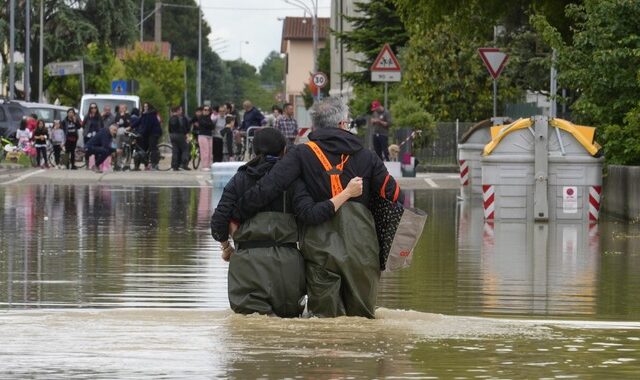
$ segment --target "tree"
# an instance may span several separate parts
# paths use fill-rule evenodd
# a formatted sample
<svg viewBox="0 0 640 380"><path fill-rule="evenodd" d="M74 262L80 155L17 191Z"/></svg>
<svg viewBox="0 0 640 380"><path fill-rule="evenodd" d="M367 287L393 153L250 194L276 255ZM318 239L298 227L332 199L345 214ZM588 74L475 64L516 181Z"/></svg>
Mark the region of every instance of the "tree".
<svg viewBox="0 0 640 380"><path fill-rule="evenodd" d="M640 164L640 100L638 96L640 88L640 26L637 21L640 16L640 3L636 1L614 0L599 1L593 0L586 0L583 5L570 5L565 12L574 22L573 34L569 42L565 42L560 32L542 15L533 18L533 22L551 45L559 51L558 58L559 83L577 90L577 98L571 108L578 122L602 127L600 134L604 139L605 154L609 162L624 164Z"/></svg>
<svg viewBox="0 0 640 380"><path fill-rule="evenodd" d="M127 78L140 81L148 80L157 84L165 98L167 104L159 105L155 105L159 110L161 106L177 105L181 103L184 90L184 61L178 59L168 60L155 53L147 53L140 49L136 49L126 57L123 61Z"/></svg>
<svg viewBox="0 0 640 380"><path fill-rule="evenodd" d="M407 44L408 38L404 25L398 14L394 0L372 0L368 2L355 2L354 7L359 16L342 16L345 21L353 25L353 31L335 33L336 37L352 52L363 54L364 59L356 60L359 66L366 70L360 72L343 74L346 79L355 83L362 84L370 81L370 76L368 71L384 44L389 43L394 53Z"/></svg>
<svg viewBox="0 0 640 380"><path fill-rule="evenodd" d="M266 85L269 85L281 89L284 76L284 60L277 51L271 51L262 64L259 70L261 82Z"/></svg>
<svg viewBox="0 0 640 380"><path fill-rule="evenodd" d="M113 48L127 46L135 40L136 34L136 10L137 8L133 0L87 0L83 12L86 20L90 22L96 29L99 38L98 41L100 45L107 45Z"/></svg>

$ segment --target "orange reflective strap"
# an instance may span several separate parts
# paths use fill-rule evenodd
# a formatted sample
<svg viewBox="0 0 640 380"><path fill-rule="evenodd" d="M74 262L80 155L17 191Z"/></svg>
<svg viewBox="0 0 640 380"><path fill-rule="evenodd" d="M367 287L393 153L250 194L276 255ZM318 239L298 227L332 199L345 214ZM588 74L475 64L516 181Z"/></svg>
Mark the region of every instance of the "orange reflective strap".
<svg viewBox="0 0 640 380"><path fill-rule="evenodd" d="M311 141L310 141L306 143L312 150L323 166L326 171L330 171L333 167L321 149L315 142Z"/></svg>
<svg viewBox="0 0 640 380"><path fill-rule="evenodd" d="M341 163L334 167L329 161L324 153L318 145L314 141L310 141L306 143L312 150L330 177L331 185L332 196L334 197L343 191L343 186L340 179L340 173L333 174L329 173L336 169L341 172L342 172L344 165L348 160L350 156L341 155Z"/></svg>
<svg viewBox="0 0 640 380"><path fill-rule="evenodd" d="M385 179L380 189L380 197L384 199L386 199L386 187L389 181L390 177L390 175L388 174Z"/></svg>

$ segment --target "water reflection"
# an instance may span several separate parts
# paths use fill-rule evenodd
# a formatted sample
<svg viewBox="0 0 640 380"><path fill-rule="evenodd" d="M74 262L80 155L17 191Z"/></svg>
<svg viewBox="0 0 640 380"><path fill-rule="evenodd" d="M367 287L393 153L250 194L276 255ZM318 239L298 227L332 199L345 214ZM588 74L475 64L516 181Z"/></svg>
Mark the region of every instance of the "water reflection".
<svg viewBox="0 0 640 380"><path fill-rule="evenodd" d="M27 306L43 307L66 306L82 307L129 306L187 306L226 307L226 267L215 252L217 245L208 237L208 216L210 212L210 191L206 189L167 189L143 187L71 186L43 186L7 188L0 192L0 204L4 205L0 222L0 280L8 286L0 288L0 299L6 307Z"/></svg>
<svg viewBox="0 0 640 380"><path fill-rule="evenodd" d="M209 234L209 217L217 195L207 188L175 188L43 185L0 188L0 377L63 379L70 378L370 378L444 378L567 377L634 378L640 369L640 323L640 302L640 227L605 220L597 226L569 224L484 223L480 204L458 203L456 191L407 192L407 200L429 213L430 218L410 269L383 275L376 321L356 318L282 320L278 318L233 315L228 308L226 277L227 268Z"/></svg>

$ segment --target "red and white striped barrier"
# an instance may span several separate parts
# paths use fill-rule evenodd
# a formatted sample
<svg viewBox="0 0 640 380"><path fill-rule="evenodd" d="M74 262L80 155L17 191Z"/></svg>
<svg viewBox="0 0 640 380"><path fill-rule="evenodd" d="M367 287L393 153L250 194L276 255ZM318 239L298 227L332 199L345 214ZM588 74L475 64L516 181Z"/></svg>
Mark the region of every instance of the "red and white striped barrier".
<svg viewBox="0 0 640 380"><path fill-rule="evenodd" d="M601 186L589 186L589 222L597 222L599 218L600 203L601 193Z"/></svg>
<svg viewBox="0 0 640 380"><path fill-rule="evenodd" d="M295 140L295 144L302 144L308 142L308 136L311 131L311 128L299 128L298 130L298 134Z"/></svg>
<svg viewBox="0 0 640 380"><path fill-rule="evenodd" d="M495 187L492 185L482 185L483 195L483 200L484 216L486 220L493 220L495 215Z"/></svg>
<svg viewBox="0 0 640 380"><path fill-rule="evenodd" d="M468 186L469 184L469 165L466 160L459 160L460 166L460 175L461 185L464 186Z"/></svg>

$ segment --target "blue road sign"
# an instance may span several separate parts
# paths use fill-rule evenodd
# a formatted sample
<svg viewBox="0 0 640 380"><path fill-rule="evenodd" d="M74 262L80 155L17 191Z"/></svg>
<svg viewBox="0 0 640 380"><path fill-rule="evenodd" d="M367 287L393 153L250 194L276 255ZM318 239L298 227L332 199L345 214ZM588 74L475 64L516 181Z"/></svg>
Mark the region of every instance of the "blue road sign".
<svg viewBox="0 0 640 380"><path fill-rule="evenodd" d="M127 93L127 81L123 80L116 80L112 81L112 94L115 95L126 95Z"/></svg>

